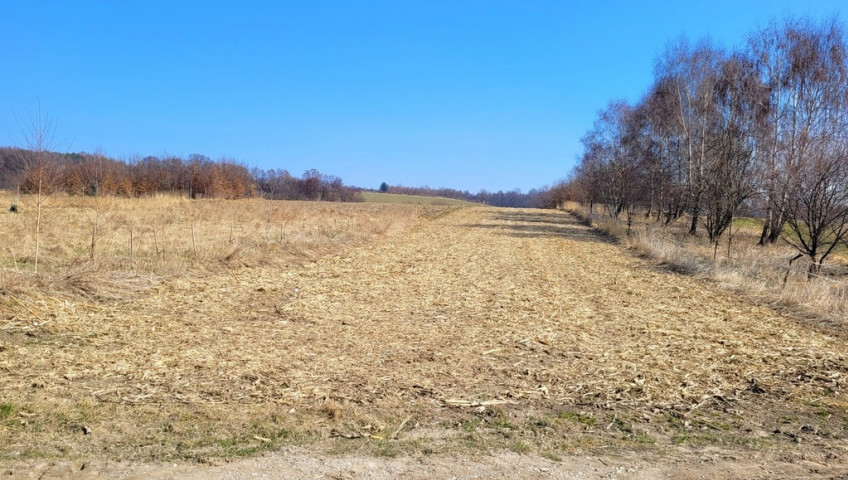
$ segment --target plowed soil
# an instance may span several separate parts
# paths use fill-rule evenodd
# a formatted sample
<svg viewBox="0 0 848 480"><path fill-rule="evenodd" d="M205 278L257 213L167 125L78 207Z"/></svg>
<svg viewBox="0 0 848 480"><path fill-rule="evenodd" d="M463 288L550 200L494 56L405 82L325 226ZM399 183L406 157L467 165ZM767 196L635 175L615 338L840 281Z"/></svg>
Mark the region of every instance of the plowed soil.
<svg viewBox="0 0 848 480"><path fill-rule="evenodd" d="M200 277L180 276L163 282L132 301L113 304L54 303L49 323L37 329L5 329L0 334L0 400L10 406L0 420L0 452L14 474L44 473L94 460L99 467L76 475L179 477L200 468L210 476L233 479L248 471L284 477L383 478L372 473L393 470L411 478L461 476L471 478L527 477L598 478L776 478L844 478L848 473L848 344L845 333L817 327L817 321L778 311L704 281L680 275L633 254L561 212L474 207L448 211L410 230L289 270L256 267ZM116 466L108 458L176 461L178 467ZM220 466L220 459L272 451L269 456ZM449 466L464 464L472 456L479 468L461 472ZM219 463L216 467L186 466L183 461ZM356 465L375 465L357 473Z"/></svg>

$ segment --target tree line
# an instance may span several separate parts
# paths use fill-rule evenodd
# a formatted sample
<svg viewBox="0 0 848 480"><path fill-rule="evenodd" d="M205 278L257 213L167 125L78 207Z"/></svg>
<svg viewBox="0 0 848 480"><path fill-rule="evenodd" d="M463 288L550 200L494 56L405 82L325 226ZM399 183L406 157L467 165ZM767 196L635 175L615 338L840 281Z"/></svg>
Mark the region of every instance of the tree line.
<svg viewBox="0 0 848 480"><path fill-rule="evenodd" d="M741 211L764 220L759 242L763 246L782 238L810 260L810 273L818 272L823 261L839 246L848 243L848 50L843 25L832 19L817 23L809 19L786 19L751 33L743 46L729 50L706 40L693 43L684 38L671 43L656 62L653 83L639 102L612 101L599 112L592 128L582 138L583 152L568 181L556 189L560 195L588 204L591 210L597 205L614 218L624 217L629 228L637 213L666 224L686 215L690 234L697 235L701 229L716 244Z"/></svg>
<svg viewBox="0 0 848 480"><path fill-rule="evenodd" d="M445 188L436 189L428 187L409 187L398 185L390 185L383 183L380 187L381 192L410 195L442 197L485 204L493 206L515 208L556 208L558 203L551 190L547 188L533 189L525 193L520 190L490 192L486 190L482 190L475 194L468 191Z"/></svg>
<svg viewBox="0 0 848 480"><path fill-rule="evenodd" d="M298 179L284 170L271 170L250 169L236 161L224 158L216 161L197 153L184 158L170 155L148 156L127 161L118 160L101 154L75 153L63 153L6 147L0 149L0 188L11 190L19 188L22 193L36 193L41 189L48 192L60 191L72 195L108 195L134 197L163 193L179 194L194 198L217 198L234 199L260 196L275 199L299 200L360 201L357 190L344 185L340 178L323 174L314 169L306 172Z"/></svg>
<svg viewBox="0 0 848 480"><path fill-rule="evenodd" d="M97 153L59 153L37 148L31 149L0 147L0 189L13 190L19 188L23 194L37 193L40 185L44 193L63 192L70 195L106 195L134 197L163 193L183 195L193 198L218 198L233 199L259 196L272 199L291 200L360 201L359 189L345 185L340 177L323 174L312 168L297 178L284 169L249 169L241 163L226 158L215 160L200 154L193 154L184 158L172 155L149 156L123 161ZM534 189L524 193L519 190L491 192L485 190L475 193L447 188L388 186L380 190L400 194L444 197L497 206L519 208L555 208L558 203L551 198L552 192L546 188Z"/></svg>

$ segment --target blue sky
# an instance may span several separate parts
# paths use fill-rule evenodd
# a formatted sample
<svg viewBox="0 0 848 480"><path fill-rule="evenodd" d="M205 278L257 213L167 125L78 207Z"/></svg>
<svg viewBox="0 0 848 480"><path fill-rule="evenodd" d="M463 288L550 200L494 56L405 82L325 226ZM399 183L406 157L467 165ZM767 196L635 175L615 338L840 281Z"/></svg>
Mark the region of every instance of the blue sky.
<svg viewBox="0 0 848 480"><path fill-rule="evenodd" d="M568 173L580 151L579 139L591 126L596 112L614 98L637 101L651 83L654 60L669 41L683 34L692 39L707 36L728 47L743 43L746 35L769 21L789 14L846 19L844 1L536 1L242 1L0 1L0 66L0 145L20 145L20 120L39 105L56 123L56 150L95 152L126 159L147 155L201 153L213 158L228 157L254 168L283 168L298 176L310 167L339 176L348 184L375 189L381 183L479 190L526 190L551 184Z"/></svg>

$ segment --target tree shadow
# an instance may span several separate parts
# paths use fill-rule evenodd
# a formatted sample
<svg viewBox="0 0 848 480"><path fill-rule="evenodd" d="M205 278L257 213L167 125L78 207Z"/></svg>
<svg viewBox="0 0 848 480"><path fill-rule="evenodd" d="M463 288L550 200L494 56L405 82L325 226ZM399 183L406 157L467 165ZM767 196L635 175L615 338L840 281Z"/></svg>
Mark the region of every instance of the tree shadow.
<svg viewBox="0 0 848 480"><path fill-rule="evenodd" d="M612 237L592 229L584 225L574 216L565 212L557 211L545 212L516 210L505 212L495 212L488 217L495 222L489 223L468 224L462 225L469 228L501 230L502 234L520 238L562 238L585 242L614 244L618 241Z"/></svg>

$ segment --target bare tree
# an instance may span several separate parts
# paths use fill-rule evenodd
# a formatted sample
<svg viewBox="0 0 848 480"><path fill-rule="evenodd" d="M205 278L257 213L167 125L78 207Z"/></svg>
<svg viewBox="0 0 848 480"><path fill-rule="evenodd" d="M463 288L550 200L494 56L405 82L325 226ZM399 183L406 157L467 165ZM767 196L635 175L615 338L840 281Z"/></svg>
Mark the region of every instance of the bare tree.
<svg viewBox="0 0 848 480"><path fill-rule="evenodd" d="M636 208L642 204L645 191L644 184L647 170L643 164L646 151L640 137L640 117L635 109L623 101L612 102L599 113L592 130L581 140L584 145L584 154L581 166L583 175L592 175L589 183L610 216L617 219L623 212L626 216L629 234Z"/></svg>
<svg viewBox="0 0 848 480"><path fill-rule="evenodd" d="M674 120L680 145L676 151L682 164L679 170L683 175L689 210L692 216L689 233L694 235L697 231L705 192L705 178L708 162L708 142L712 118L710 114L714 109L714 76L724 58L724 53L704 39L692 48L685 39L681 39L671 44L657 65L657 74L667 93L666 107Z"/></svg>
<svg viewBox="0 0 848 480"><path fill-rule="evenodd" d="M613 218L639 204L668 223L687 210L691 215L690 234L702 224L717 250L719 237L731 227L738 210L751 198L766 217L759 244L767 244L781 237L810 259L809 274L815 274L838 245L848 244L848 47L842 26L832 19L817 25L808 20L788 20L781 24L774 23L751 37L746 50L729 55L704 40L693 47L684 39L670 45L657 63L654 83L647 97L634 108L615 102L605 108L583 140L584 152L569 185L589 202L602 201Z"/></svg>
<svg viewBox="0 0 848 480"><path fill-rule="evenodd" d="M819 272L822 263L848 233L848 132L848 64L845 59L848 54L843 30L834 20L815 26L808 23L790 25L786 30L787 43L787 99L791 105L786 118L780 119L788 125L779 141L780 152L784 159L779 174L785 186L786 220L792 233L782 235L786 240L811 260L809 274Z"/></svg>
<svg viewBox="0 0 848 480"><path fill-rule="evenodd" d="M599 178L600 166L598 156L587 150L583 154L580 159L579 163L575 169L572 181L579 200L582 204L588 204L590 218L594 213L594 205L602 200L600 198Z"/></svg>
<svg viewBox="0 0 848 480"><path fill-rule="evenodd" d="M759 242L760 246L773 243L781 236L786 220L786 203L788 199L788 180L785 174L796 153L797 140L802 128L792 113L797 97L795 91L800 85L799 78L790 76L789 44L792 38L797 38L798 24L792 20L787 20L782 26L773 22L766 28L751 35L748 41L748 49L761 83L765 90L762 107L766 113L766 127L757 132L759 151L756 167L759 191L764 203L764 223Z"/></svg>
<svg viewBox="0 0 848 480"><path fill-rule="evenodd" d="M644 134L649 137L653 150L651 161L647 163L652 179L652 186L657 206L656 220L668 224L682 215L686 207L685 168L680 150L683 143L674 111L677 100L671 80L661 78L657 80L640 107L644 112Z"/></svg>
<svg viewBox="0 0 848 480"><path fill-rule="evenodd" d="M44 202L57 186L56 181L61 171L61 161L50 149L54 147L55 137L55 123L46 113L42 113L40 102L36 111L28 114L25 119L19 122L22 136L27 151L22 152L24 166L20 183L23 191L34 196L35 200L35 224L34 233L35 239L34 262L34 271L38 272L42 223Z"/></svg>
<svg viewBox="0 0 848 480"><path fill-rule="evenodd" d="M757 148L755 133L759 131L763 119L760 83L752 64L743 54L737 53L724 60L713 78L713 108L702 113L710 116L710 129L706 139L707 149L704 183L703 223L710 239L717 247L719 238L730 225L743 202L754 193L754 184L752 171Z"/></svg>
<svg viewBox="0 0 848 480"><path fill-rule="evenodd" d="M91 227L91 233L89 249L89 257L92 262L94 261L98 243L105 233L103 226L110 217L111 208L111 199L107 200L104 196L103 187L103 164L106 156L98 149L93 156L89 156L85 181L86 187L84 193L89 196L93 197L89 215L89 220Z"/></svg>
<svg viewBox="0 0 848 480"><path fill-rule="evenodd" d="M848 153L842 145L842 152L830 152L819 154L815 160L804 164L797 173L796 190L787 203L787 221L792 233L784 236L789 243L799 250L799 256L807 256L811 263L808 271L811 275L819 272L822 264L840 243L848 239Z"/></svg>

